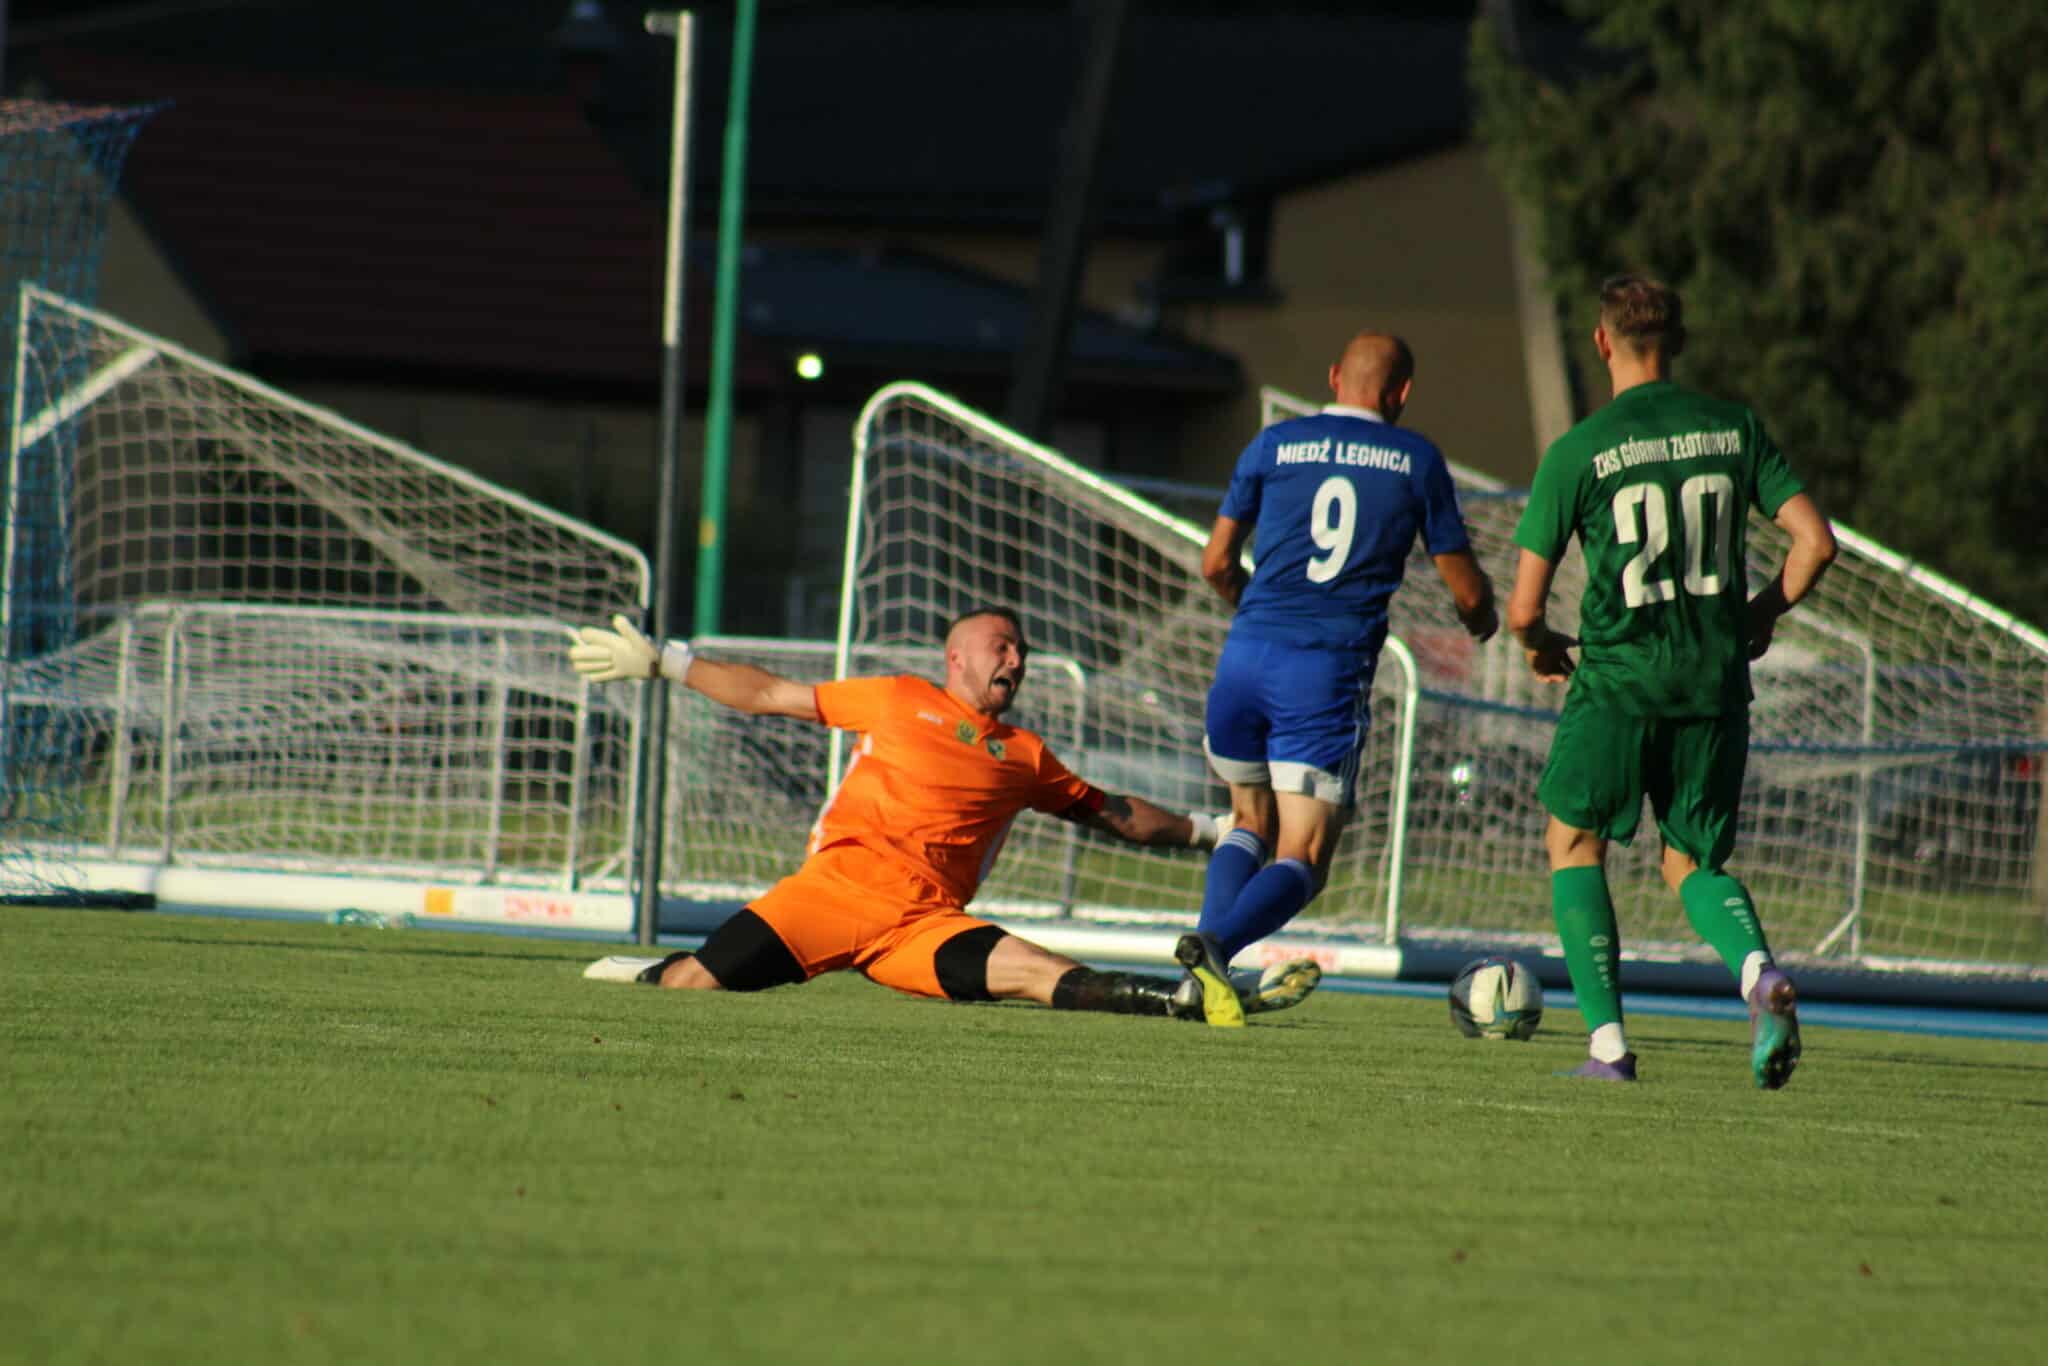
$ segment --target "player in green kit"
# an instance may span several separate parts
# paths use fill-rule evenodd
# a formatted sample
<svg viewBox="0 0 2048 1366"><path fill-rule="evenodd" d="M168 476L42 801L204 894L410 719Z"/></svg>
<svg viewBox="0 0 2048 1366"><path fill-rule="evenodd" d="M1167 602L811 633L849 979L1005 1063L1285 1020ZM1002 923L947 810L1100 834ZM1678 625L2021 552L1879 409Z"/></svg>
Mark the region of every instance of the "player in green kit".
<svg viewBox="0 0 2048 1366"><path fill-rule="evenodd" d="M1787 1082L1800 1056L1795 987L1774 962L1750 895L1724 867L1733 847L1748 744L1749 662L1769 649L1776 620L1810 591L1837 552L1830 527L1749 408L1680 388L1668 376L1685 338L1678 294L1655 280L1628 274L1604 282L1594 343L1611 376L1614 399L1553 443L1541 462L1514 539L1521 552L1507 619L1539 679L1570 685L1537 794L1547 810L1553 908L1572 985L1591 1033L1590 1056L1571 1076L1635 1081L1637 1062L1624 1037L1618 981L1619 935L1604 871L1607 841L1632 839L1647 795L1663 840L1662 872L1695 930L1726 962L1751 1010L1753 1076L1771 1090ZM1746 517L1752 506L1789 534L1792 543L1776 578L1752 599L1744 582ZM1549 627L1544 616L1556 566L1576 534L1587 566L1577 641Z"/></svg>

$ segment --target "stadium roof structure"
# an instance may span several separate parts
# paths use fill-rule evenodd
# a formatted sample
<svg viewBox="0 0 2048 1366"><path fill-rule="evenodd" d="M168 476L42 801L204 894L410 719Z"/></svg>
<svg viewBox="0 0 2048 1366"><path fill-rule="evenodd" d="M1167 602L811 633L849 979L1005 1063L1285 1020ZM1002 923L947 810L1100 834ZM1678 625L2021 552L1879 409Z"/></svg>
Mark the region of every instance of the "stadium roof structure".
<svg viewBox="0 0 2048 1366"><path fill-rule="evenodd" d="M1030 323L1031 298L1023 289L914 251L770 246L747 246L742 259L744 326L761 345L859 347L868 367L896 373L923 373L941 363L959 374L1005 375ZM1153 386L1196 392L1234 392L1243 382L1237 360L1214 349L1144 332L1096 312L1079 315L1069 342L1071 383L1121 385L1141 376ZM706 243L694 254L704 271L710 268L711 247Z"/></svg>
<svg viewBox="0 0 2048 1366"><path fill-rule="evenodd" d="M611 0L574 22L565 0L355 0L344 6L254 2L105 8L73 22L20 23L13 46L54 97L170 104L130 159L127 193L246 365L520 375L561 384L650 383L655 375L673 43L643 31L642 4ZM769 5L759 29L754 72L747 197L750 227L1033 229L1045 220L1083 34L1071 10ZM1470 14L1433 17L1407 5L1392 13L1142 14L1134 18L1108 136L1101 220L1106 231L1167 237L1215 203L1262 195L1459 142L1468 127L1464 64ZM800 316L845 351L916 356L971 370L1013 350L1030 300L1022 290L895 253L762 250L749 256L739 382L780 372ZM1098 315L1075 338L1075 382L1094 375L1139 391L1229 391L1241 382L1229 356ZM714 225L729 35L724 7L698 18L692 222L700 237ZM917 307L889 306L883 287L910 291ZM692 281L693 308L709 300L708 282ZM809 298L781 288L801 276Z"/></svg>
<svg viewBox="0 0 2048 1366"><path fill-rule="evenodd" d="M1041 222L1058 172L1059 136L1078 73L1084 32L1071 13L879 11L848 8L777 17L758 37L749 157L750 201L763 214L1014 226ZM1457 143L1468 127L1464 68L1468 26L1464 20L1342 15L1177 16L1140 13L1131 20L1104 148L1102 222L1119 231L1171 233L1191 207L1242 194L1260 194ZM648 82L624 53L618 102L645 101ZM703 90L704 108L723 109L724 64L714 60ZM725 37L713 24L704 51L722 55Z"/></svg>

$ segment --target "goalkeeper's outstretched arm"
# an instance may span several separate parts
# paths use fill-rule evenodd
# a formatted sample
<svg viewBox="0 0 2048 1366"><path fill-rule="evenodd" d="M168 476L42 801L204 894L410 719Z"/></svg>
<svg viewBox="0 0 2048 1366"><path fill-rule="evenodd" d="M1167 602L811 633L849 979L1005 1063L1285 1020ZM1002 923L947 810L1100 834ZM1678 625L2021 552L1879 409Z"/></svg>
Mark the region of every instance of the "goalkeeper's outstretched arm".
<svg viewBox="0 0 2048 1366"><path fill-rule="evenodd" d="M669 640L659 649L623 615L614 615L611 628L587 627L577 629L569 654L572 667L595 682L661 678L689 688L718 703L751 714L785 715L812 721L820 720L814 687L750 665L699 658L687 641Z"/></svg>
<svg viewBox="0 0 2048 1366"><path fill-rule="evenodd" d="M718 703L747 713L788 716L816 722L820 720L814 685L793 680L755 666L693 657L682 684Z"/></svg>
<svg viewBox="0 0 2048 1366"><path fill-rule="evenodd" d="M1229 814L1191 813L1187 815L1176 814L1134 795L1104 793L1099 808L1082 803L1060 814L1063 818L1134 844L1212 849L1231 826Z"/></svg>

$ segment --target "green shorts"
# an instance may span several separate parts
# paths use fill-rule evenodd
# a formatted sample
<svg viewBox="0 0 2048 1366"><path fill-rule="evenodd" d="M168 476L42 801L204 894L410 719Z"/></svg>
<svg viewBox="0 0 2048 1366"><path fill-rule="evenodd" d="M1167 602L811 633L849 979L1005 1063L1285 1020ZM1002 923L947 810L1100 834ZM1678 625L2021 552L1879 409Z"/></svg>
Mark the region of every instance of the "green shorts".
<svg viewBox="0 0 2048 1366"><path fill-rule="evenodd" d="M1537 793L1541 804L1562 823L1628 844L1636 832L1643 798L1648 797L1664 842L1695 859L1704 869L1719 870L1733 851L1748 748L1747 712L1706 719L1638 717L1582 701L1576 694L1567 696Z"/></svg>

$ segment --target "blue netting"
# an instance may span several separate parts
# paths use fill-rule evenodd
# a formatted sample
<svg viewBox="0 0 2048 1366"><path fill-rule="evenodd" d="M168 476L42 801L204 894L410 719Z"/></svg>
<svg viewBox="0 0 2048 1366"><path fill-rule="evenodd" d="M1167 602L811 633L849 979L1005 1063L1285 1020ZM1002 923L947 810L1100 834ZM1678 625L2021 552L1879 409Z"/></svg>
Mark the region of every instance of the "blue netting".
<svg viewBox="0 0 2048 1366"><path fill-rule="evenodd" d="M79 886L71 860L90 818L91 743L77 722L79 712L63 660L80 633L73 590L70 524L71 469L75 446L59 400L84 376L84 353L39 348L36 365L25 364L22 345L22 287L33 284L82 303L93 300L120 170L140 126L161 107L88 107L27 100L0 100L0 364L0 412L6 415L4 596L0 601L0 895L49 899Z"/></svg>

